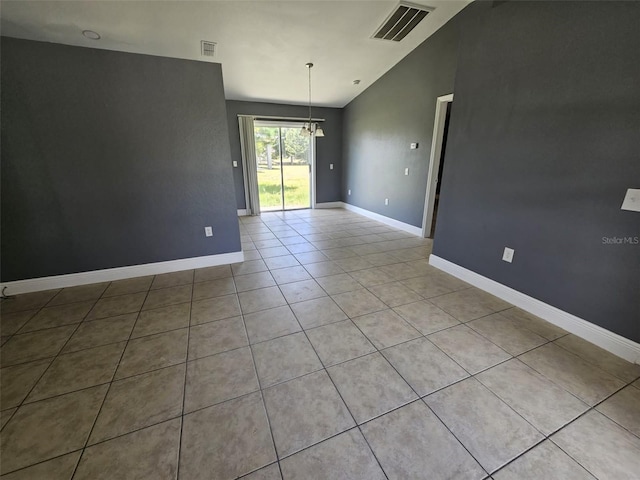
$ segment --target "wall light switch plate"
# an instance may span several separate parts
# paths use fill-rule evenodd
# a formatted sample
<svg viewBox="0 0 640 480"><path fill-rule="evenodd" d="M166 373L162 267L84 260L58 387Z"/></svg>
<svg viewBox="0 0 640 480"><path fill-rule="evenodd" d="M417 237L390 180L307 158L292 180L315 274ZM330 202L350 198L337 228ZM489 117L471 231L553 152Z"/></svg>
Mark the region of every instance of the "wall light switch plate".
<svg viewBox="0 0 640 480"><path fill-rule="evenodd" d="M334 169L334 165L332 162L330 165L330 170L333 170Z"/></svg>
<svg viewBox="0 0 640 480"><path fill-rule="evenodd" d="M238 163L237 161L233 161L233 167L238 167Z"/></svg>
<svg viewBox="0 0 640 480"><path fill-rule="evenodd" d="M207 226L206 228L205 226L205 233L206 237L210 237L213 236L212 228L211 226Z"/></svg>
<svg viewBox="0 0 640 480"><path fill-rule="evenodd" d="M387 197L385 200L385 205L389 205L389 200Z"/></svg>
<svg viewBox="0 0 640 480"><path fill-rule="evenodd" d="M515 253L514 249L505 246L503 255L502 260L508 262L508 263L512 263L514 254Z"/></svg>
<svg viewBox="0 0 640 480"><path fill-rule="evenodd" d="M623 203L621 207L622 210L635 211L640 212L640 189L631 189L631 188L627 190Z"/></svg>
<svg viewBox="0 0 640 480"><path fill-rule="evenodd" d="M409 168L405 168L404 175L407 176L409 175Z"/></svg>
<svg viewBox="0 0 640 480"><path fill-rule="evenodd" d="M348 195L351 195L351 191L350 188L348 191Z"/></svg>
<svg viewBox="0 0 640 480"><path fill-rule="evenodd" d="M419 145L418 143L411 143L410 146L411 149L417 149Z"/></svg>

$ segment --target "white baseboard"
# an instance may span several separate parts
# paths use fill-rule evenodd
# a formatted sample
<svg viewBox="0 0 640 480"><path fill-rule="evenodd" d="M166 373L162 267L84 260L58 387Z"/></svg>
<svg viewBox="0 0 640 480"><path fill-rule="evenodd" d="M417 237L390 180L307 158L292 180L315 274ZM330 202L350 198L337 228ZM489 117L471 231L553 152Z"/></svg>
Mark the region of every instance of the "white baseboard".
<svg viewBox="0 0 640 480"><path fill-rule="evenodd" d="M327 209L340 208L344 208L344 203L340 201L337 201L333 202L326 202L316 203L314 208L319 209Z"/></svg>
<svg viewBox="0 0 640 480"><path fill-rule="evenodd" d="M397 229L402 230L417 236L422 236L422 228L411 225L385 216L347 203L343 203L343 207L347 210L352 211L361 215L372 219Z"/></svg>
<svg viewBox="0 0 640 480"><path fill-rule="evenodd" d="M606 350L633 363L640 364L640 344L619 335L527 295L444 259L432 254L428 260L431 265L475 286L549 322Z"/></svg>
<svg viewBox="0 0 640 480"><path fill-rule="evenodd" d="M192 269L244 262L244 253L240 251L229 253L197 257L139 265L53 276L0 283L0 290L6 286L5 295L11 295L97 283L119 280L143 276L160 274Z"/></svg>
<svg viewBox="0 0 640 480"><path fill-rule="evenodd" d="M240 216L247 216L247 210L245 209L238 209L237 211L237 215Z"/></svg>

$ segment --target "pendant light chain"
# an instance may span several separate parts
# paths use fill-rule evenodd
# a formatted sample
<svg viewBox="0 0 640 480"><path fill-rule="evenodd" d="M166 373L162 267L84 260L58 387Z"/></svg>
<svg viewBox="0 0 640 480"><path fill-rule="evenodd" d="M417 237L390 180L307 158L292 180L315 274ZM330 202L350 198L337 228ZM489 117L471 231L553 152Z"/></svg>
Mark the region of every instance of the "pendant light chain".
<svg viewBox="0 0 640 480"><path fill-rule="evenodd" d="M311 69L313 66L312 62L307 64L308 70L308 82L309 104L309 117L308 130L310 136L313 133L311 121L312 123L311 101Z"/></svg>

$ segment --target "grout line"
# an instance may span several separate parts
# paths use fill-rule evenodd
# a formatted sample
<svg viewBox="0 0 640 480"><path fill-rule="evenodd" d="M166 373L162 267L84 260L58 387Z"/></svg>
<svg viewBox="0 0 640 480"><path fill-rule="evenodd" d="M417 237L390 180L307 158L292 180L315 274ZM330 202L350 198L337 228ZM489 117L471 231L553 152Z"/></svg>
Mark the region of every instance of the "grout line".
<svg viewBox="0 0 640 480"><path fill-rule="evenodd" d="M192 278L191 299L189 311L189 320L187 334L187 346L186 350L184 374L183 385L182 405L180 419L180 429L176 467L176 477L179 478L180 471L182 443L184 426L185 407L187 383L188 371L189 365L188 365L191 329L191 324L193 308L193 301L195 277L195 270L194 268Z"/></svg>
<svg viewBox="0 0 640 480"><path fill-rule="evenodd" d="M130 341L134 330L141 313L143 307L149 294L150 290L148 290L138 312L136 319L120 356L112 375L111 380L108 386L92 425L87 435L82 452L74 469L71 478L72 480L75 476L88 445L89 441L97 423L99 417L106 402L109 392L126 351ZM155 281L155 276L152 282ZM99 300L95 303L97 304Z"/></svg>

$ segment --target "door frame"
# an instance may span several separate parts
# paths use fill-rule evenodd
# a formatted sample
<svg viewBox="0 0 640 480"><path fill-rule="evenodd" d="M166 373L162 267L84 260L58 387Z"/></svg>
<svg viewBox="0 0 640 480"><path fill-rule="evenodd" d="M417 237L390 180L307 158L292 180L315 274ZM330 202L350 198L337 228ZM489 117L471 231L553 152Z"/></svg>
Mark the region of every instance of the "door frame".
<svg viewBox="0 0 640 480"><path fill-rule="evenodd" d="M444 138L444 132L446 120L447 106L453 101L454 93L437 97L436 102L435 118L430 155L428 175L426 187L425 200L422 227L422 237L428 238L433 220L437 182L440 166L440 160Z"/></svg>
<svg viewBox="0 0 640 480"><path fill-rule="evenodd" d="M254 133L256 126L267 126L291 128L293 124L297 125L299 123L301 129L306 120L305 119L294 117L267 117L262 116L258 117L254 117ZM316 138L313 134L309 149L310 153L310 204L308 209L314 209L316 208ZM297 209L284 209L284 203L283 205L283 209L273 211L282 212L307 209L307 208ZM312 119L322 121L325 119ZM246 191L246 179L245 181L245 193ZM308 119L306 121L308 124Z"/></svg>

